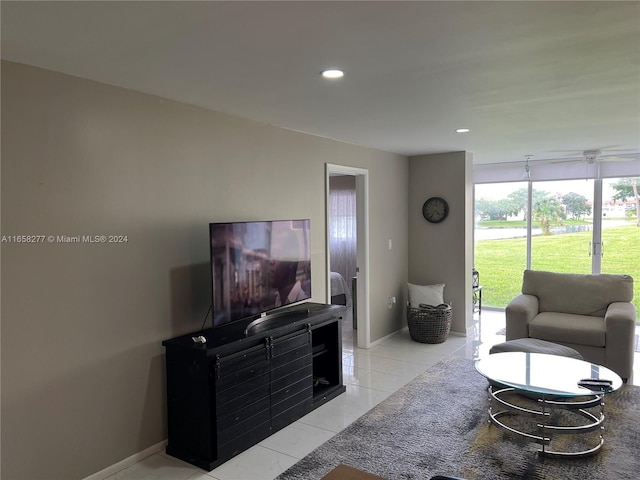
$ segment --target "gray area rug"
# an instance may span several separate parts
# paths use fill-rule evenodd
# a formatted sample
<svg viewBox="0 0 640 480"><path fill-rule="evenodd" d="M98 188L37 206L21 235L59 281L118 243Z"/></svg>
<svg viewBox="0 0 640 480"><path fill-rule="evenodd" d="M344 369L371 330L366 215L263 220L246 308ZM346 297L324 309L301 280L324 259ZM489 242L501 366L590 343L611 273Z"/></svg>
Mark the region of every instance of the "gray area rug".
<svg viewBox="0 0 640 480"><path fill-rule="evenodd" d="M605 445L597 455L581 459L552 459L537 455L538 445L505 433L489 424L487 411L489 404L486 379L477 373L471 360L455 357L440 362L367 413L279 476L279 480L305 480L320 479L332 469L341 463L391 479L428 479L434 475L450 475L470 479L582 479L640 479L640 387L625 385L618 391L606 397ZM575 436L560 436L561 440Z"/></svg>

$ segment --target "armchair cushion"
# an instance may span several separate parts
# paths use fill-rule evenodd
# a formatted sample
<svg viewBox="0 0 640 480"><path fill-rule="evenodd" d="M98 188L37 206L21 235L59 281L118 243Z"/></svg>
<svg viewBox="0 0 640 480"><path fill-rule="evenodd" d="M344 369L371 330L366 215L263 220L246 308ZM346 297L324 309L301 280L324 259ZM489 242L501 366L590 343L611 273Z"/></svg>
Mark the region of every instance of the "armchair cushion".
<svg viewBox="0 0 640 480"><path fill-rule="evenodd" d="M576 344L587 346L601 347L605 347L605 324L602 318L584 315L579 315L563 313L543 312L536 316L529 324L529 336L533 338L544 339L550 342Z"/></svg>
<svg viewBox="0 0 640 480"><path fill-rule="evenodd" d="M633 277L625 275L602 274L598 275L588 274L572 274L541 271L525 270L523 278L522 293L533 295L539 298L539 312L555 312L604 317L607 307L613 302L631 302L633 298Z"/></svg>

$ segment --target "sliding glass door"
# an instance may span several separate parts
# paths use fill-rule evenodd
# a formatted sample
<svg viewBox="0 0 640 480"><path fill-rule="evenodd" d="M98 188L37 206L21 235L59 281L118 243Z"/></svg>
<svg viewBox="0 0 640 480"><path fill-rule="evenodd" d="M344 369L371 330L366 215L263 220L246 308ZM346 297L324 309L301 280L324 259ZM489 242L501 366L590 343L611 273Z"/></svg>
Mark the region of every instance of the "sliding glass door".
<svg viewBox="0 0 640 480"><path fill-rule="evenodd" d="M586 273L615 273L632 275L635 281L634 301L640 319L640 228L636 193L638 188L631 176L607 179L517 182L477 184L475 188L475 267L480 273L480 282L483 286L483 305L503 308L520 290L523 270L527 268L559 272Z"/></svg>
<svg viewBox="0 0 640 480"><path fill-rule="evenodd" d="M593 226L593 214L594 180L571 180L563 181L533 182L532 190L531 269L559 272L586 273L592 272Z"/></svg>
<svg viewBox="0 0 640 480"><path fill-rule="evenodd" d="M638 221L636 193L634 192L633 177L603 179L603 197L601 217L601 238L600 253L597 257L597 266L594 271L602 273L622 273L630 275L634 278L634 302L640 319L640 225ZM639 187L636 183L635 190Z"/></svg>
<svg viewBox="0 0 640 480"><path fill-rule="evenodd" d="M480 184L475 186L475 228L474 232L475 248L474 265L479 274L479 280L483 288L483 305L499 307L503 307L521 291L522 273L527 266L527 250L528 182L512 182L508 183Z"/></svg>

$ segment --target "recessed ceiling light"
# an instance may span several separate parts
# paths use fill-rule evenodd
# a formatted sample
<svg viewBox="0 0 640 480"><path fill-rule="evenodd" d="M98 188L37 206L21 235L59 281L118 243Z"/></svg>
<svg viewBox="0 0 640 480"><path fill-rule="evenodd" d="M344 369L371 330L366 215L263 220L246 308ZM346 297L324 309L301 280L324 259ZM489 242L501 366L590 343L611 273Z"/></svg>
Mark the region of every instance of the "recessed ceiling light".
<svg viewBox="0 0 640 480"><path fill-rule="evenodd" d="M344 76L344 72L342 70L332 69L328 69L330 70L325 70L321 72L321 73L324 78L330 79L334 79L341 78Z"/></svg>
<svg viewBox="0 0 640 480"><path fill-rule="evenodd" d="M454 130L458 133L465 133L470 132L470 129L468 128L461 128Z"/></svg>

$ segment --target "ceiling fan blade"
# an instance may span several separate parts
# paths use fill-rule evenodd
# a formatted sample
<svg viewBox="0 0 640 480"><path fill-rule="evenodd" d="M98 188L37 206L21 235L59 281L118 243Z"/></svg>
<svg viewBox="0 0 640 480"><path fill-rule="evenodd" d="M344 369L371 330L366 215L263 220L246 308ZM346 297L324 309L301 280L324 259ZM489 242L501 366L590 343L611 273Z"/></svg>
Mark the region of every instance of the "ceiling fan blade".
<svg viewBox="0 0 640 480"><path fill-rule="evenodd" d="M565 150L558 150L546 151L549 153L565 153L570 155L568 156L578 156L582 155L583 151L584 150L572 149L569 149Z"/></svg>
<svg viewBox="0 0 640 480"><path fill-rule="evenodd" d="M597 151L602 152L606 151L609 152L632 152L636 150L629 149L617 148L618 147L622 147L622 145L610 145L606 146L586 149L568 149L548 151L550 153L567 153L571 156L583 156L587 152L593 152Z"/></svg>
<svg viewBox="0 0 640 480"><path fill-rule="evenodd" d="M575 158L571 159L557 160L551 160L547 162L549 163L555 164L572 163L581 163L585 162L585 158Z"/></svg>
<svg viewBox="0 0 640 480"><path fill-rule="evenodd" d="M603 162L609 162L626 161L630 161L634 160L634 158L630 156L631 157L626 157L611 155L604 155L606 156L599 157L598 161Z"/></svg>
<svg viewBox="0 0 640 480"><path fill-rule="evenodd" d="M600 162L614 162L640 160L640 152L632 150L625 150L618 154L605 154L599 149L592 149L594 150L572 151L568 151L570 154L554 158L541 159L542 162L550 164L592 164Z"/></svg>
<svg viewBox="0 0 640 480"><path fill-rule="evenodd" d="M622 145L610 145L608 146L604 146L591 149L589 150L596 150L605 151L603 150L612 151L625 151L624 149L620 149L616 147L622 147Z"/></svg>

